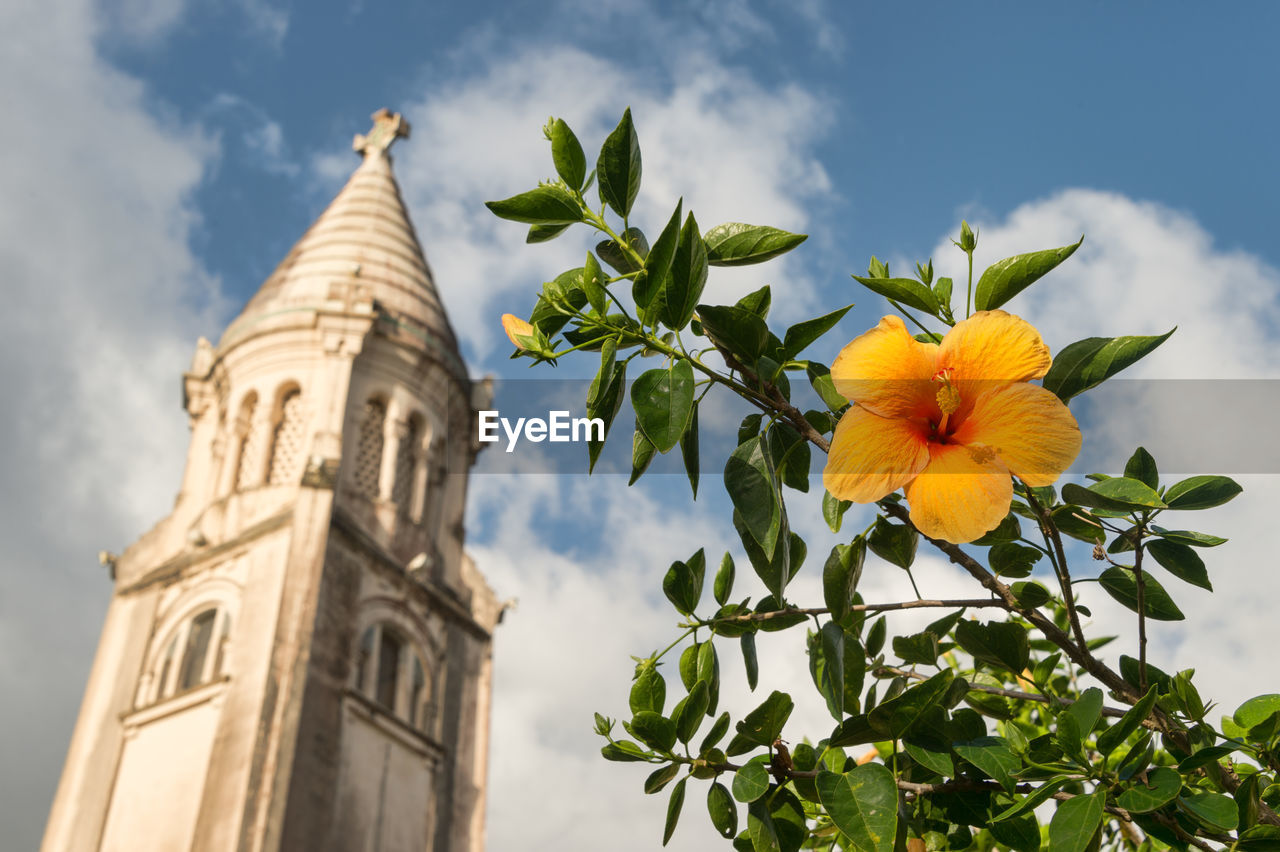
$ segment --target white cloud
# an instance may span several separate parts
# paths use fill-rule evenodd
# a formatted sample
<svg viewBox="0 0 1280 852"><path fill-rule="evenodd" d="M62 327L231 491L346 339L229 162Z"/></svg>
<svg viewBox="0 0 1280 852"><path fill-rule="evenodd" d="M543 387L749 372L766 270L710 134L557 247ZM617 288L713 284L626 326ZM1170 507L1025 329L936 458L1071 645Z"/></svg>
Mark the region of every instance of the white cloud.
<svg viewBox="0 0 1280 852"><path fill-rule="evenodd" d="M205 120L214 125L226 125L235 129L239 145L249 154L250 161L259 168L269 173L296 178L302 168L293 159L281 124L269 116L264 109L242 96L223 91L217 95L202 112Z"/></svg>
<svg viewBox="0 0 1280 852"><path fill-rule="evenodd" d="M171 35L183 20L202 5L201 0L115 0L111 3L97 4L92 13L103 33L109 37L123 40L134 46L154 45ZM289 15L287 10L271 0L235 0L225 7L209 3L202 3L209 10L233 9L240 17L248 34L276 50L280 47L288 31Z"/></svg>
<svg viewBox="0 0 1280 852"><path fill-rule="evenodd" d="M5 545L0 580L0 725L5 734L6 769L0 782L0 819L14 848L36 848L79 704L110 586L94 555L100 549L119 549L168 510L179 480L188 435L176 380L189 361L196 336L220 326L217 287L188 250L187 237L198 221L189 199L214 151L208 140L151 112L145 87L102 62L92 49L93 11L88 3L16 3L0 7L0 73L7 112L26 117L57 115L9 138L0 162L0 259L6 283L6 307L0 319L0 388L8 415L0 420L6 500L0 523ZM32 73L31 48L41 54L40 73Z"/></svg>

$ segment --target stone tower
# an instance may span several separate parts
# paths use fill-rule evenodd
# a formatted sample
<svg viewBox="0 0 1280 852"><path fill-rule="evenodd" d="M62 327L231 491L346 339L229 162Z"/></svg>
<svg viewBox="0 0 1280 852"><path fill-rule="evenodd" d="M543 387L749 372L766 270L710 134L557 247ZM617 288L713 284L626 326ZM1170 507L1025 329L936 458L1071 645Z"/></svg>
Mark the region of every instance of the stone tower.
<svg viewBox="0 0 1280 852"><path fill-rule="evenodd" d="M501 609L463 548L463 513L476 409L485 407L485 385L471 383L393 174L388 149L409 125L384 109L354 146L363 159L349 181L214 345L201 339L183 385L192 438L181 488L173 512L113 561L114 592L42 846L46 852L312 852L475 852L482 849L492 633Z"/></svg>

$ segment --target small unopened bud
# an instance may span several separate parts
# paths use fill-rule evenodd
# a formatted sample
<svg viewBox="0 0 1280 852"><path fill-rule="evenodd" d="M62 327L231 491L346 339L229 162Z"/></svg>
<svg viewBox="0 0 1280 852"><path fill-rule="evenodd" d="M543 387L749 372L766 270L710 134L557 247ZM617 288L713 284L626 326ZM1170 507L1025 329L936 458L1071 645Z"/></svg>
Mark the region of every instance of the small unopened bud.
<svg viewBox="0 0 1280 852"><path fill-rule="evenodd" d="M926 265L918 263L916 265L919 278L926 286L931 286L934 273L931 258Z"/></svg>
<svg viewBox="0 0 1280 852"><path fill-rule="evenodd" d="M967 253L971 253L976 248L976 235L966 221L962 220L961 238L958 244L961 249Z"/></svg>
<svg viewBox="0 0 1280 852"><path fill-rule="evenodd" d="M530 350L538 348L534 328L526 321L512 314L508 313L502 315L502 325L508 337L515 346L520 349Z"/></svg>

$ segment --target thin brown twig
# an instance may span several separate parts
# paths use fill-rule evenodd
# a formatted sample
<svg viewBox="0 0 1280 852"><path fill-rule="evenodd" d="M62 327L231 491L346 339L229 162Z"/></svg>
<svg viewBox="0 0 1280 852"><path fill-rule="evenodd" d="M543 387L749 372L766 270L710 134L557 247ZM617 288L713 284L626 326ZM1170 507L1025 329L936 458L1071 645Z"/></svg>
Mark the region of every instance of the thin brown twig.
<svg viewBox="0 0 1280 852"><path fill-rule="evenodd" d="M880 612L906 610L920 608L968 608L991 607L1008 608L1002 600L987 598L973 599L936 600L928 599L872 604L854 604L849 607L850 612ZM718 623L749 622L765 621L795 615L810 616L830 614L830 609L825 607L809 608L794 608L790 607L785 609L719 617L697 622L697 626L713 626Z"/></svg>
<svg viewBox="0 0 1280 852"><path fill-rule="evenodd" d="M1145 608L1145 581L1142 566L1143 548L1141 540L1141 527L1138 534L1138 539L1135 543L1134 572L1136 587L1136 602L1138 613L1139 673L1139 686L1141 690L1146 691L1148 684L1147 661L1147 642Z"/></svg>
<svg viewBox="0 0 1280 852"><path fill-rule="evenodd" d="M1047 545L1053 547L1054 555L1051 559L1057 575L1072 632L1081 650L1087 653L1088 647L1076 608L1069 570L1061 537L1051 518L1051 514L1048 508L1039 503L1028 486L1025 491L1027 502L1036 513L1039 527Z"/></svg>

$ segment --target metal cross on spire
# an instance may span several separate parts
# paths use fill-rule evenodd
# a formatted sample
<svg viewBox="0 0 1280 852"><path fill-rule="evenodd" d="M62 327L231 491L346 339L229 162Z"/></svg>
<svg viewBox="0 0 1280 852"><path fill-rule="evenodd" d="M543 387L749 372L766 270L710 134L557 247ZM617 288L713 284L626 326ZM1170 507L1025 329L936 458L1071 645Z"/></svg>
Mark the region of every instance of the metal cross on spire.
<svg viewBox="0 0 1280 852"><path fill-rule="evenodd" d="M374 125L368 134L356 134L353 141L353 150L367 158L372 154L384 154L397 138L408 138L410 134L410 125L400 114L391 112L383 107L372 115Z"/></svg>

